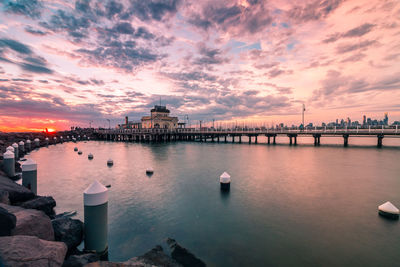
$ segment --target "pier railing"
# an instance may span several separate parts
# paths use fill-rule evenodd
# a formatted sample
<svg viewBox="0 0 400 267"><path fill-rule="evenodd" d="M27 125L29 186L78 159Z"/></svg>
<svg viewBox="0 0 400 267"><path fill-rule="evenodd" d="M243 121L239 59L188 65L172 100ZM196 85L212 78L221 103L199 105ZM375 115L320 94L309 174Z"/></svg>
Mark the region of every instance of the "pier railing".
<svg viewBox="0 0 400 267"><path fill-rule="evenodd" d="M255 128L243 129L210 129L188 128L166 129L149 128L135 129L98 129L94 131L101 134L181 134L233 134L241 135L254 134L287 134L310 135L314 134L335 135L341 135L345 134L354 135L376 135L380 134L389 135L400 135L400 132L397 127L367 128L338 128L318 127L310 128L300 129L296 128L264 129Z"/></svg>

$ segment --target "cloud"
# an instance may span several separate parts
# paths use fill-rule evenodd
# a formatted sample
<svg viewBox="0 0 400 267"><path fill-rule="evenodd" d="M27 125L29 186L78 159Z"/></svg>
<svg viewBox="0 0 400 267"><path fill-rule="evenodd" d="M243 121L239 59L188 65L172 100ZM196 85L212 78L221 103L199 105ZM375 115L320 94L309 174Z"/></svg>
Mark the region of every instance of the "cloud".
<svg viewBox="0 0 400 267"><path fill-rule="evenodd" d="M234 4L230 1L210 1L206 2L198 2L202 4L196 9L188 11L187 16L187 22L199 29L206 31L212 28L222 32L229 33L233 36L251 34L255 34L270 25L272 21L272 18L266 6L264 1L246 1L250 5L246 7L238 4Z"/></svg>
<svg viewBox="0 0 400 267"><path fill-rule="evenodd" d="M321 1L317 0L306 4L302 6L296 5L286 12L287 18L296 22L297 23L305 23L311 21L319 20L325 18L338 8L343 1L344 0L327 0Z"/></svg>
<svg viewBox="0 0 400 267"><path fill-rule="evenodd" d="M127 19L133 15L143 21L155 20L156 21L161 21L174 15L178 10L178 6L180 2L179 0L149 0L147 1L137 0L130 1L130 6L127 12L122 15Z"/></svg>
<svg viewBox="0 0 400 267"><path fill-rule="evenodd" d="M13 1L7 0L5 0L0 2L3 5L6 12L13 13L26 16L32 18L38 18L41 16L41 12L43 9L43 5L41 1L35 0L17 0Z"/></svg>
<svg viewBox="0 0 400 267"><path fill-rule="evenodd" d="M365 23L344 33L335 33L330 35L327 39L323 40L324 43L331 43L336 41L340 39L341 38L345 38L360 37L370 32L375 26L375 24Z"/></svg>
<svg viewBox="0 0 400 267"><path fill-rule="evenodd" d="M337 53L341 54L351 52L357 50L363 50L377 43L375 40L366 40L360 42L350 43L338 45L336 49Z"/></svg>
<svg viewBox="0 0 400 267"><path fill-rule="evenodd" d="M7 47L19 53L24 54L31 54L32 52L32 50L26 45L17 41L11 39L7 39L3 38L4 39L0 39L0 47Z"/></svg>
<svg viewBox="0 0 400 267"><path fill-rule="evenodd" d="M221 64L226 63L230 61L229 59L223 56L223 51L219 49L211 48L207 47L203 42L199 42L197 46L198 52L200 56L200 57L195 58L194 63L194 64L201 65L206 65Z"/></svg>
<svg viewBox="0 0 400 267"><path fill-rule="evenodd" d="M34 29L34 28L28 25L28 26L25 27L25 31L31 34L39 36L43 36L47 34L47 32L42 31L38 29Z"/></svg>
<svg viewBox="0 0 400 267"><path fill-rule="evenodd" d="M10 39L2 38L4 39L0 39L0 47L10 48L8 49L9 50L2 51L4 56L3 61L13 64L17 65L24 70L30 72L37 73L41 73L52 74L53 72L48 66L47 62L44 58L39 56L34 53L30 47L18 41ZM6 56L10 52L9 49L17 52L17 56L18 60L14 59L10 59Z"/></svg>

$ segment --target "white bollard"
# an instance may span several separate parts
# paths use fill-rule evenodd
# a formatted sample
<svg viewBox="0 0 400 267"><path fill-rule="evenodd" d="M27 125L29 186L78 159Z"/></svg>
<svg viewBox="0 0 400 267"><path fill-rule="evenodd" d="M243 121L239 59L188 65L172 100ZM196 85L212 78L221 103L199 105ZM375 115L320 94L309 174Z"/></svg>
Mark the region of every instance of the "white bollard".
<svg viewBox="0 0 400 267"><path fill-rule="evenodd" d="M220 177L220 184L221 190L225 190L228 191L230 189L231 177L227 172L224 172Z"/></svg>
<svg viewBox="0 0 400 267"><path fill-rule="evenodd" d="M6 149L6 151L11 151L14 155L14 147L10 146L9 145Z"/></svg>
<svg viewBox="0 0 400 267"><path fill-rule="evenodd" d="M49 144L49 139L47 136L45 139L45 145L48 146Z"/></svg>
<svg viewBox="0 0 400 267"><path fill-rule="evenodd" d="M53 141L55 145L57 142L57 137L53 137Z"/></svg>
<svg viewBox="0 0 400 267"><path fill-rule="evenodd" d="M27 152L30 151L31 151L31 141L28 139L27 139L25 144L25 148Z"/></svg>
<svg viewBox="0 0 400 267"><path fill-rule="evenodd" d="M18 145L19 152L19 156L22 157L24 156L25 152L25 143L22 141L20 141Z"/></svg>
<svg viewBox="0 0 400 267"><path fill-rule="evenodd" d="M60 137L60 142L63 143L63 136Z"/></svg>
<svg viewBox="0 0 400 267"><path fill-rule="evenodd" d="M19 152L18 145L17 143L13 143L12 146L14 149L15 160L18 160L19 158Z"/></svg>
<svg viewBox="0 0 400 267"><path fill-rule="evenodd" d="M14 153L10 150L7 150L3 155L3 167L6 174L10 177L14 177L15 175L15 157Z"/></svg>
<svg viewBox="0 0 400 267"><path fill-rule="evenodd" d="M106 254L108 250L108 204L108 189L99 182L95 181L83 192L84 202L84 242L85 250L90 251L95 251L100 254Z"/></svg>
<svg viewBox="0 0 400 267"><path fill-rule="evenodd" d="M35 147L38 148L40 147L40 140L37 138L34 139Z"/></svg>
<svg viewBox="0 0 400 267"><path fill-rule="evenodd" d="M36 195L37 195L37 166L36 162L31 159L27 159L21 166L22 170L22 185L29 189Z"/></svg>

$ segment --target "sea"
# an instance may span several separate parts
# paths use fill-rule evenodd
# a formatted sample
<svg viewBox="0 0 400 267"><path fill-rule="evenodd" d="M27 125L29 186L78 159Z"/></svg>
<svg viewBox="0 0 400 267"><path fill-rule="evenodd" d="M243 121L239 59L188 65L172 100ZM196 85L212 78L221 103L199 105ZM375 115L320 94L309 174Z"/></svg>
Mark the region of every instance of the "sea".
<svg viewBox="0 0 400 267"><path fill-rule="evenodd" d="M110 186L108 208L108 240L110 261L124 261L144 253L171 237L210 266L400 266L400 222L387 219L378 215L378 206L388 201L400 208L400 139L384 137L383 148L376 148L376 138L360 138L350 137L348 147L343 147L343 138L322 137L320 147L313 146L313 138L299 137L297 146L289 146L287 137L277 137L277 145L267 144L265 138L259 137L258 144L249 144L244 136L241 143L179 141L164 143L147 143L96 141L83 141L58 144L32 151L26 158L33 158L38 164L38 195L52 195L57 202L56 213L76 211L75 217L83 221L83 191L95 180ZM231 175L231 186L229 192L220 191L219 176L226 171ZM154 175L146 175L146 168L154 169ZM78 156L73 147L77 147L84 153ZM112 167L106 166L109 158L115 162ZM88 159L89 152L95 156L93 160Z"/></svg>

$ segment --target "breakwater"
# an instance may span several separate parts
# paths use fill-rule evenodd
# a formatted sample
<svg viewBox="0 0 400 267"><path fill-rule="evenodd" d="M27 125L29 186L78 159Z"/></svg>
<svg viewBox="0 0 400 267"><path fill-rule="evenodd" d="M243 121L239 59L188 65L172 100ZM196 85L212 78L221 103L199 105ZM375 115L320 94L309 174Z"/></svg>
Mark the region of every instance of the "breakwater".
<svg viewBox="0 0 400 267"><path fill-rule="evenodd" d="M56 200L51 196L39 196L29 188L23 186L13 181L20 179L22 157L31 150L66 142L71 141L75 138L82 140L90 140L90 134L63 133L51 136L35 133L1 133L1 151L4 155L9 147L16 143L25 145L19 145L17 149L19 153L15 163L16 175L10 176L0 170L0 266L20 266L28 264L30 266L85 266L92 262L97 266L115 266L113 262L103 261L107 258L90 251L83 251L78 248L84 238L83 221L71 218L73 213L55 214ZM160 266L206 266L203 262L172 239L167 239L166 243L171 253L166 253L162 246L158 246L141 256L135 257L117 266L143 266L147 265ZM30 142L23 141L39 139L38 144L33 146ZM0 167L4 167L4 156L0 154L1 158Z"/></svg>

